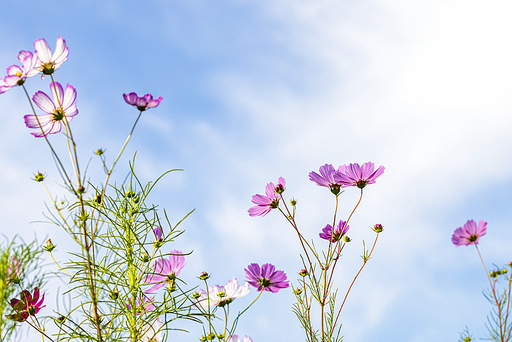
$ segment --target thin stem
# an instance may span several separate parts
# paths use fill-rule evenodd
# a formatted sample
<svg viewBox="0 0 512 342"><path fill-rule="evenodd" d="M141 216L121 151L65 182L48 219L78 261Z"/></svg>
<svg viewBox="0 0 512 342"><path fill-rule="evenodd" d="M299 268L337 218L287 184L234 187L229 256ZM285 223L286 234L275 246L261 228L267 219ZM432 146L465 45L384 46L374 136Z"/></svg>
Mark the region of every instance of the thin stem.
<svg viewBox="0 0 512 342"><path fill-rule="evenodd" d="M379 236L378 232L377 234L372 247L369 254L367 254L363 260L363 264L352 281L345 296L341 305L338 311L338 313L335 320L330 333L332 335L336 326L339 316L347 298L350 292L352 287L362 270L365 266L367 262L370 258L372 254L377 241Z"/></svg>

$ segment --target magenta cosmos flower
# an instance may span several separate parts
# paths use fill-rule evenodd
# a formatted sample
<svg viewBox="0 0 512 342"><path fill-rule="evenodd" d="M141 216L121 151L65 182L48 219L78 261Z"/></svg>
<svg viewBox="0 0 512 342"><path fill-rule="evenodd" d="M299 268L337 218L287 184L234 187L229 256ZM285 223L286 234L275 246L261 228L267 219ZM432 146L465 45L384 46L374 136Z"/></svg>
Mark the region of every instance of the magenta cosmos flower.
<svg viewBox="0 0 512 342"><path fill-rule="evenodd" d="M143 96L139 97L135 92L133 92L128 94L123 94L123 95L125 102L136 107L139 111L144 111L150 108L154 108L158 106L161 102L163 99L161 96L154 100L152 94L147 94Z"/></svg>
<svg viewBox="0 0 512 342"><path fill-rule="evenodd" d="M45 75L51 75L68 59L69 49L67 48L65 40L59 36L57 39L56 46L55 50L53 54L48 44L45 39L41 38L36 40L34 44L35 52L38 57L38 62L36 66L37 70L43 73L42 78Z"/></svg>
<svg viewBox="0 0 512 342"><path fill-rule="evenodd" d="M77 94L75 88L69 84L66 85L65 92L59 82L55 82L50 85L53 101L44 92L40 91L36 92L32 98L40 109L47 113L47 114L37 116L30 114L24 116L26 126L29 128L36 129L32 134L36 137L41 137L60 132L63 126L68 124L78 112L76 105L76 98Z"/></svg>
<svg viewBox="0 0 512 342"><path fill-rule="evenodd" d="M163 239L163 231L161 227L159 226L158 226L153 229L153 230L157 241L162 241Z"/></svg>
<svg viewBox="0 0 512 342"><path fill-rule="evenodd" d="M11 315L6 315L7 318L20 322L24 322L29 316L34 316L43 308L42 304L44 300L44 294L40 298L39 288L36 287L32 296L29 291L25 290L20 294L20 299L11 299L10 304L12 308L17 312Z"/></svg>
<svg viewBox="0 0 512 342"><path fill-rule="evenodd" d="M340 165L338 169L334 169L333 164L326 164L320 167L319 170L320 174L313 171L309 173L309 179L317 184L317 185L330 188L331 192L336 195L339 194L341 188L345 186L334 178L334 174L345 171L345 165Z"/></svg>
<svg viewBox="0 0 512 342"><path fill-rule="evenodd" d="M18 85L21 86L25 82L26 78L31 77L39 73L39 70L35 69L38 59L37 54L33 54L29 51L20 51L18 55L18 59L22 64L22 66L13 65L7 68L7 75L2 82L0 80L0 94L5 92L11 88Z"/></svg>
<svg viewBox="0 0 512 342"><path fill-rule="evenodd" d="M319 234L320 238L324 239L328 241L330 240L334 243L338 241L348 232L349 228L350 228L348 224L346 224L346 221L340 220L333 233L333 229L332 226L328 224L322 229L322 233Z"/></svg>
<svg viewBox="0 0 512 342"><path fill-rule="evenodd" d="M454 232L452 236L452 243L456 245L456 247L464 245L478 244L479 238L486 234L487 226L487 222L480 220L477 226L474 220L469 220L461 227L457 228Z"/></svg>
<svg viewBox="0 0 512 342"><path fill-rule="evenodd" d="M246 277L249 284L257 288L257 291L263 291L261 290L269 291L273 293L277 293L280 289L289 287L289 283L287 280L286 274L282 271L275 271L275 266L269 263L261 265L261 269L257 263L251 263L245 271Z"/></svg>
<svg viewBox="0 0 512 342"><path fill-rule="evenodd" d="M249 208L248 212L251 217L258 216L264 216L272 210L278 208L281 197L281 193L285 190L286 183L284 178L280 177L278 180L279 184L275 185L271 182L267 184L266 189L266 195L262 195L258 194L252 196L252 202L257 205Z"/></svg>
<svg viewBox="0 0 512 342"><path fill-rule="evenodd" d="M144 292L150 293L154 293L160 288L167 284L171 290L175 285L175 280L184 266L186 265L184 256L181 251L173 250L169 256L169 259L162 258L155 261L153 265L154 274L151 274L147 276L144 282L146 284L157 284Z"/></svg>
<svg viewBox="0 0 512 342"><path fill-rule="evenodd" d="M361 189L365 187L366 185L375 183L375 179L379 177L384 171L384 166L380 166L377 170L374 170L375 167L373 163L367 162L361 166L357 163L346 165L344 172L338 172L334 175L334 179L338 182L344 186L355 186Z"/></svg>

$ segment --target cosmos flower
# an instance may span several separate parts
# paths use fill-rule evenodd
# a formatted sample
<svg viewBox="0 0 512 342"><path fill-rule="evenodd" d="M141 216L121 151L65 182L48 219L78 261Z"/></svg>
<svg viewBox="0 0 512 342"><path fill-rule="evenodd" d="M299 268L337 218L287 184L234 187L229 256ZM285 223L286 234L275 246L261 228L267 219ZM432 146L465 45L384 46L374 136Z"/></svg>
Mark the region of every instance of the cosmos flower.
<svg viewBox="0 0 512 342"><path fill-rule="evenodd" d="M332 226L328 224L322 229L322 233L319 234L319 237L328 241L330 240L334 243L340 240L348 231L350 227L349 226L345 221L340 220L334 232Z"/></svg>
<svg viewBox="0 0 512 342"><path fill-rule="evenodd" d="M19 277L21 273L21 260L19 260L16 256L12 255L11 257L11 261L8 267L6 277L6 285L8 286L12 283L16 283L19 281Z"/></svg>
<svg viewBox="0 0 512 342"><path fill-rule="evenodd" d="M34 44L35 52L38 57L38 62L35 68L39 71L42 71L42 78L45 75L51 75L68 59L69 49L67 48L65 40L59 36L57 39L55 51L54 50L53 56L49 46L45 39L41 38L36 40Z"/></svg>
<svg viewBox="0 0 512 342"><path fill-rule="evenodd" d="M155 297L147 297L143 295L142 295L137 298L136 303L136 315L138 316L146 312L152 311L156 308L153 304L155 300ZM130 297L127 302L127 307L130 312L132 309L132 297Z"/></svg>
<svg viewBox="0 0 512 342"><path fill-rule="evenodd" d="M37 54L33 54L29 51L19 51L18 58L22 65L21 67L14 65L7 68L7 76L0 83L0 94L5 92L14 86L21 85L25 82L26 78L31 77L39 73L39 70L35 69L38 59Z"/></svg>
<svg viewBox="0 0 512 342"><path fill-rule="evenodd" d="M347 165L344 171L335 173L333 178L343 186L355 186L361 189L365 187L366 185L375 183L375 179L379 177L383 173L385 168L381 165L377 170L373 171L375 167L373 163L367 162L361 166L356 163Z"/></svg>
<svg viewBox="0 0 512 342"><path fill-rule="evenodd" d="M7 318L20 322L24 322L29 316L34 316L43 308L42 304L44 300L44 294L40 299L39 294L39 288L36 287L32 296L29 291L25 290L20 294L20 299L11 299L10 304L12 308L17 312L11 315L6 315Z"/></svg>
<svg viewBox="0 0 512 342"><path fill-rule="evenodd" d="M261 269L257 263L251 263L245 271L247 280L249 284L257 288L257 291L263 291L261 290L269 291L273 293L277 293L280 289L289 287L289 283L287 280L286 274L282 271L275 271L275 266L269 263L261 265Z"/></svg>
<svg viewBox="0 0 512 342"><path fill-rule="evenodd" d="M284 177L279 177L277 186L271 182L267 184L266 189L266 195L262 195L258 194L252 196L252 202L257 205L249 208L248 212L251 217L258 216L264 216L268 213L273 209L278 208L279 204L279 200L282 198L280 194L284 191L286 184Z"/></svg>
<svg viewBox="0 0 512 342"><path fill-rule="evenodd" d="M169 287L169 289L173 289L176 285L175 284L175 279L179 274L182 269L186 264L185 262L185 258L181 251L173 250L169 256L169 259L162 258L155 261L153 265L154 274L151 274L147 276L144 282L146 284L157 284L144 292L150 293L154 293L160 288L167 284Z"/></svg>
<svg viewBox="0 0 512 342"><path fill-rule="evenodd" d="M320 174L313 171L309 173L309 179L314 182L319 186L328 187L331 191L335 195L339 194L340 189L345 186L336 180L335 181L334 175L338 172L344 172L346 165L340 165L336 171L332 164L326 164L320 167L319 170Z"/></svg>
<svg viewBox="0 0 512 342"><path fill-rule="evenodd" d="M125 102L136 107L139 111L144 111L150 108L154 108L158 106L161 102L163 99L161 96L154 100L152 94L147 94L143 96L139 97L135 92L133 92L128 94L123 94L123 95Z"/></svg>
<svg viewBox="0 0 512 342"><path fill-rule="evenodd" d="M203 290L199 291L200 295L196 301L201 308L205 309L209 306L211 307L216 306L223 307L231 303L234 299L239 298L245 296L250 292L249 283L246 282L243 286L239 286L237 280L234 276L232 280L228 281L226 285L222 286L216 285L208 287L208 293Z"/></svg>
<svg viewBox="0 0 512 342"><path fill-rule="evenodd" d="M487 222L480 220L477 226L474 220L469 220L461 227L457 228L454 232L452 236L452 243L456 245L456 247L464 245L478 244L479 238L486 234L487 226Z"/></svg>
<svg viewBox="0 0 512 342"><path fill-rule="evenodd" d="M53 101L42 91L37 92L31 97L40 109L48 114L45 114L36 116L32 114L26 115L24 117L26 126L29 128L36 129L32 134L36 137L41 137L60 132L63 126L68 124L78 112L76 105L76 98L77 94L75 88L69 84L66 85L65 92L59 82L53 82L50 87L52 93Z"/></svg>
<svg viewBox="0 0 512 342"><path fill-rule="evenodd" d="M244 336L244 339L242 340L241 341L238 335L230 335L228 338L227 342L253 342L253 339L247 336Z"/></svg>

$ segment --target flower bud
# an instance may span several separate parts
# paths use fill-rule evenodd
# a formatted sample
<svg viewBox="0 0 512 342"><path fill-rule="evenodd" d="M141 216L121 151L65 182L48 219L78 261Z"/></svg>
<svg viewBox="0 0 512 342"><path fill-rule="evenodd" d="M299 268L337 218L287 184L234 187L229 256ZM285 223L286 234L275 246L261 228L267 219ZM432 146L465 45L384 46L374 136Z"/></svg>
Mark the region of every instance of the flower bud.
<svg viewBox="0 0 512 342"><path fill-rule="evenodd" d="M195 292L192 294L192 298L194 299L198 299L200 296L201 295L197 292Z"/></svg>
<svg viewBox="0 0 512 342"><path fill-rule="evenodd" d="M203 342L207 340L207 337L206 336L202 336L200 339L201 342Z"/></svg>
<svg viewBox="0 0 512 342"><path fill-rule="evenodd" d="M97 194L93 199L94 202L98 204L101 204L102 202L102 196L99 194Z"/></svg>
<svg viewBox="0 0 512 342"><path fill-rule="evenodd" d="M308 271L306 269L302 269L299 273L300 276L305 277L307 274L308 276Z"/></svg>
<svg viewBox="0 0 512 342"><path fill-rule="evenodd" d="M141 261L146 262L148 262L150 258L149 253L148 255L147 251L144 251L141 257Z"/></svg>
<svg viewBox="0 0 512 342"><path fill-rule="evenodd" d="M45 250L49 252L52 252L55 248L56 246L52 243L51 239L49 239L46 241L46 245L44 247Z"/></svg>
<svg viewBox="0 0 512 342"><path fill-rule="evenodd" d="M344 235L343 240L345 243L349 243L351 240L351 238L347 236L345 236Z"/></svg>
<svg viewBox="0 0 512 342"><path fill-rule="evenodd" d="M209 278L210 277L208 273L204 271L203 273L202 271L199 277L200 280L205 280Z"/></svg>
<svg viewBox="0 0 512 342"><path fill-rule="evenodd" d="M57 316L56 321L61 324L65 321L65 318L66 320L65 316L62 316L62 315L58 317Z"/></svg>
<svg viewBox="0 0 512 342"><path fill-rule="evenodd" d="M468 337L465 337L463 341L465 342L469 342L472 341L471 337L467 336Z"/></svg>
<svg viewBox="0 0 512 342"><path fill-rule="evenodd" d="M372 229L373 231L377 233L381 233L383 230L383 226L380 224L375 224L373 228Z"/></svg>
<svg viewBox="0 0 512 342"><path fill-rule="evenodd" d="M77 187L76 192L79 194L83 194L85 192L85 188L84 187L80 185L80 186Z"/></svg>
<svg viewBox="0 0 512 342"><path fill-rule="evenodd" d="M119 290L115 289L115 290L110 291L109 295L110 299L115 300L117 300L119 296Z"/></svg>
<svg viewBox="0 0 512 342"><path fill-rule="evenodd" d="M216 337L215 333L211 333L207 335L207 339L212 341L212 339L213 341Z"/></svg>
<svg viewBox="0 0 512 342"><path fill-rule="evenodd" d="M498 274L496 271L491 271L489 275L490 275L491 278L496 278Z"/></svg>
<svg viewBox="0 0 512 342"><path fill-rule="evenodd" d="M45 177L45 175L43 173L39 172L37 172L34 176L35 181L39 182L43 182Z"/></svg>
<svg viewBox="0 0 512 342"><path fill-rule="evenodd" d="M99 149L95 151L95 154L99 156L103 154L104 152L104 150L103 149Z"/></svg>
<svg viewBox="0 0 512 342"><path fill-rule="evenodd" d="M282 184L278 184L274 189L277 194L280 194L284 192L285 190L284 186Z"/></svg>
<svg viewBox="0 0 512 342"><path fill-rule="evenodd" d="M505 274L509 271L507 269L503 269L501 272L501 274Z"/></svg>
<svg viewBox="0 0 512 342"><path fill-rule="evenodd" d="M218 334L217 337L221 342L224 338L226 336L223 334Z"/></svg>
<svg viewBox="0 0 512 342"><path fill-rule="evenodd" d="M290 204L293 206L296 206L297 202L297 200L293 198L290 200Z"/></svg>
<svg viewBox="0 0 512 342"><path fill-rule="evenodd" d="M135 196L135 192L131 191L127 191L125 194L126 199L127 198L131 198Z"/></svg>
<svg viewBox="0 0 512 342"><path fill-rule="evenodd" d="M302 289L298 288L294 290L294 294L296 295L300 295L302 293Z"/></svg>

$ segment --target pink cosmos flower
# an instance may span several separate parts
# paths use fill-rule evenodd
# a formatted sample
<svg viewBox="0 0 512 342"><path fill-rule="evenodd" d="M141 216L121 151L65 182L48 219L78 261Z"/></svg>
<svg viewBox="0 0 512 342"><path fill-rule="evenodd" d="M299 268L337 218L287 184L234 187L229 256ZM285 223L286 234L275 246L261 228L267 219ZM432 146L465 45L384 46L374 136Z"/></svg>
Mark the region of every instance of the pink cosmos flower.
<svg viewBox="0 0 512 342"><path fill-rule="evenodd" d="M24 322L29 316L34 316L43 308L42 304L44 300L44 294L40 299L39 294L39 288L36 287L32 296L29 291L25 290L20 294L20 299L11 299L10 304L12 308L17 312L11 315L6 315L7 318L20 322Z"/></svg>
<svg viewBox="0 0 512 342"><path fill-rule="evenodd" d="M324 239L328 241L330 240L334 243L338 241L348 232L349 228L350 228L348 224L346 224L346 221L340 220L334 232L332 226L328 224L322 229L322 233L319 234L320 238Z"/></svg>
<svg viewBox="0 0 512 342"><path fill-rule="evenodd" d="M240 339L238 335L230 335L228 338L227 342L253 342L253 339L250 337L245 335L243 340L240 340Z"/></svg>
<svg viewBox="0 0 512 342"><path fill-rule="evenodd" d="M257 288L257 291L263 291L261 290L269 291L273 293L277 293L280 289L289 287L289 283L287 280L286 274L282 271L275 271L275 266L269 263L261 265L261 269L257 263L251 263L245 271L246 277L249 284Z"/></svg>
<svg viewBox="0 0 512 342"><path fill-rule="evenodd" d="M158 106L161 102L163 99L161 96L154 100L152 94L147 94L143 96L139 97L135 92L133 92L128 94L123 94L123 95L125 102L131 105L136 106L138 110L143 111L144 111L150 108L154 108Z"/></svg>
<svg viewBox="0 0 512 342"><path fill-rule="evenodd" d="M346 165L340 165L336 171L332 164L326 164L320 167L319 170L320 174L313 171L309 173L309 179L314 182L318 185L330 188L331 192L336 195L339 194L341 188L346 186L335 180L334 175L339 172L344 172Z"/></svg>
<svg viewBox="0 0 512 342"><path fill-rule="evenodd" d="M245 296L250 292L249 283L246 282L243 286L239 286L237 280L234 276L233 279L227 282L225 286L214 285L208 287L208 292L203 290L199 291L200 295L196 300L196 303L205 310L209 306L211 307L216 306L223 307L230 304L234 299L239 298Z"/></svg>
<svg viewBox="0 0 512 342"><path fill-rule="evenodd" d="M38 57L38 62L36 66L37 70L42 72L42 79L46 75L51 75L68 59L69 49L67 48L65 40L59 36L57 39L55 51L54 50L53 56L49 46L45 39L41 38L36 40L34 44L35 52Z"/></svg>
<svg viewBox="0 0 512 342"><path fill-rule="evenodd" d="M54 82L49 86L52 92L53 102L45 93L41 91L36 92L32 98L40 109L47 113L47 114L37 116L30 114L24 116L26 127L36 129L32 134L36 137L41 137L60 132L63 126L68 124L78 112L76 105L76 98L77 94L75 88L69 84L66 85L65 92L59 82Z"/></svg>
<svg viewBox="0 0 512 342"><path fill-rule="evenodd" d="M452 236L452 243L456 245L456 247L464 245L478 244L479 238L486 234L487 226L487 222L480 220L477 226L474 220L469 220L461 227L457 228L454 232Z"/></svg>
<svg viewBox="0 0 512 342"><path fill-rule="evenodd" d="M142 295L137 298L136 303L136 315L138 316L146 312L152 311L156 308L153 304L155 300L155 297L147 297ZM132 309L132 298L131 296L128 300L127 305L128 310L131 311Z"/></svg>
<svg viewBox="0 0 512 342"><path fill-rule="evenodd" d="M185 262L185 258L181 251L173 250L169 256L169 259L162 258L155 261L153 265L154 274L151 274L147 276L144 282L146 284L157 284L144 292L150 293L154 293L160 288L167 284L171 290L175 285L175 279L179 274L182 269L186 264Z"/></svg>
<svg viewBox="0 0 512 342"><path fill-rule="evenodd" d="M266 195L262 195L258 194L252 196L252 202L257 205L249 208L248 212L251 217L258 216L264 216L269 213L273 209L278 208L281 197L281 193L285 190L286 183L284 178L280 177L278 180L279 184L275 185L271 182L267 184L266 189Z"/></svg>
<svg viewBox="0 0 512 342"><path fill-rule="evenodd" d="M12 255L11 258L11 262L8 267L6 277L6 285L8 286L12 283L17 283L19 279L19 277L21 273L21 260L19 260L16 256Z"/></svg>
<svg viewBox="0 0 512 342"><path fill-rule="evenodd" d="M383 173L385 168L381 166L376 170L374 172L374 164L370 162L366 162L361 166L356 163L347 165L344 171L338 172L334 175L334 179L338 182L344 186L355 186L361 189L365 187L366 185L375 183L375 179Z"/></svg>
<svg viewBox="0 0 512 342"><path fill-rule="evenodd" d="M22 63L22 67L16 66L18 65L13 65L7 68L7 75L0 84L0 94L5 92L11 88L17 85L21 85L25 82L26 78L31 77L39 73L39 70L35 69L38 59L37 54L33 54L29 51L20 51L18 55L18 60Z"/></svg>

